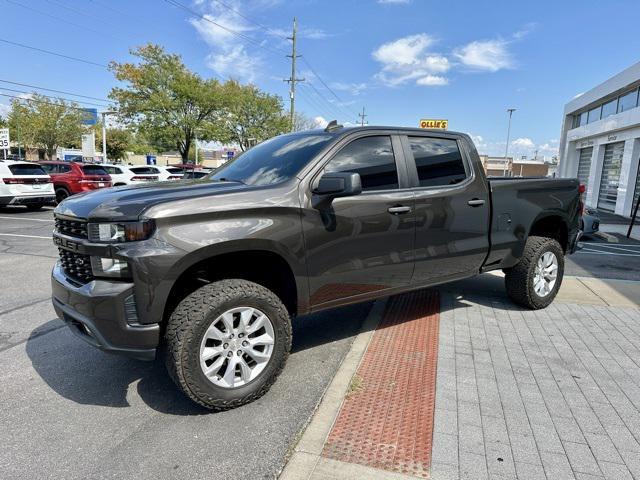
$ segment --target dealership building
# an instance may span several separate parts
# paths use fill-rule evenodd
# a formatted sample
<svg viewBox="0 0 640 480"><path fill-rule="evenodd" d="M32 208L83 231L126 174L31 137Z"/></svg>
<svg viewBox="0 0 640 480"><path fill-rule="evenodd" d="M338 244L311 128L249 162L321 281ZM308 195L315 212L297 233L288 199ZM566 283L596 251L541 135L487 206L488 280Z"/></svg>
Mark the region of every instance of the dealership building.
<svg viewBox="0 0 640 480"><path fill-rule="evenodd" d="M629 218L640 193L639 159L640 155L640 106L639 102L640 66L639 62L583 94L575 98L565 105L563 122L560 140L560 160L558 168L559 176L566 177L578 177L587 188L585 204Z"/></svg>

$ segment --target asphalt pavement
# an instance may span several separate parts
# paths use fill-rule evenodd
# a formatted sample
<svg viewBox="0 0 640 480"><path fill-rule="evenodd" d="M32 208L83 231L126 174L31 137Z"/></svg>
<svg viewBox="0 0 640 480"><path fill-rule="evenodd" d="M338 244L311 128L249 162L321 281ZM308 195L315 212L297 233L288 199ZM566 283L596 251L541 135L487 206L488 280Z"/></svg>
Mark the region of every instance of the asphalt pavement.
<svg viewBox="0 0 640 480"><path fill-rule="evenodd" d="M51 241L52 211L28 212L22 208L0 209L0 446L0 478L20 479L47 478L81 479L92 478L193 478L248 479L273 478L277 475L349 348L371 306L366 304L299 318L294 321L293 352L280 378L266 395L252 404L227 412L211 413L193 404L172 384L160 362L141 362L106 354L94 349L72 335L56 317L50 303L49 273L56 257L56 250Z"/></svg>
<svg viewBox="0 0 640 480"><path fill-rule="evenodd" d="M581 249L574 254L566 258L565 274L586 277L594 277L606 279L631 280L640 280L640 241L626 238L624 235L611 233L599 233L595 235L585 236L580 241Z"/></svg>

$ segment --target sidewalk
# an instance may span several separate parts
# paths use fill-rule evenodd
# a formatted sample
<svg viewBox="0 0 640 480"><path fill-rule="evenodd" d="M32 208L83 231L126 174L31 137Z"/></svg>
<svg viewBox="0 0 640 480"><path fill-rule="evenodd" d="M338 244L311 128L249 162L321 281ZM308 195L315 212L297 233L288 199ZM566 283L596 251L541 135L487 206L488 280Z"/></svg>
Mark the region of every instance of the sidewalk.
<svg viewBox="0 0 640 480"><path fill-rule="evenodd" d="M614 281L566 276L557 300L545 310L527 311L514 306L506 297L500 275L487 275L431 290L377 302L282 473L280 479L399 479L422 478L445 479L619 479L640 478L640 282ZM431 312L429 301L439 295L440 301Z"/></svg>

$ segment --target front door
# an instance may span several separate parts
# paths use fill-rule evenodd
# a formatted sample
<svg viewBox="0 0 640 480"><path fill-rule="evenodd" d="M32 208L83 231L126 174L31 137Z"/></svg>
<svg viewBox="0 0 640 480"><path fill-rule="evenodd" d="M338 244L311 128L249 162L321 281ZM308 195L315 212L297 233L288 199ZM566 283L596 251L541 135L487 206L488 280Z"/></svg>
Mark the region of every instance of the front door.
<svg viewBox="0 0 640 480"><path fill-rule="evenodd" d="M475 174L469 155L455 137L443 135L439 137L416 134L412 136L403 137L410 180L415 186L416 237L415 252L415 270L412 284L427 285L463 277L479 272L489 249L489 236L488 232L490 217L489 193L486 180L480 173Z"/></svg>
<svg viewBox="0 0 640 480"><path fill-rule="evenodd" d="M314 182L324 172L352 172L360 174L363 190L360 195L334 199L328 204L313 207L311 199L307 197L307 204L303 210L303 228L306 245L311 307L337 305L345 299L356 296L374 295L380 291L410 284L413 267L412 253L414 240L413 195L412 190L402 189L407 174L399 175L398 165L404 168L398 156L402 154L399 141L390 135L363 135L351 141L336 153L316 176Z"/></svg>

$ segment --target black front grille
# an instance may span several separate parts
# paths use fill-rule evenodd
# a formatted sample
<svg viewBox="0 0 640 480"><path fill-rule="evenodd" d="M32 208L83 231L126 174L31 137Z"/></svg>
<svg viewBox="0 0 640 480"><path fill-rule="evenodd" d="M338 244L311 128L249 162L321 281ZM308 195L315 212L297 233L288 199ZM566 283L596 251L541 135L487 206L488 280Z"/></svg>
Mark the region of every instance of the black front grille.
<svg viewBox="0 0 640 480"><path fill-rule="evenodd" d="M94 279L89 256L59 248L59 252L62 269L69 278L83 284L90 282Z"/></svg>
<svg viewBox="0 0 640 480"><path fill-rule="evenodd" d="M80 219L71 219L63 217L55 217L55 230L60 233L66 235L79 238L87 239L87 221Z"/></svg>

